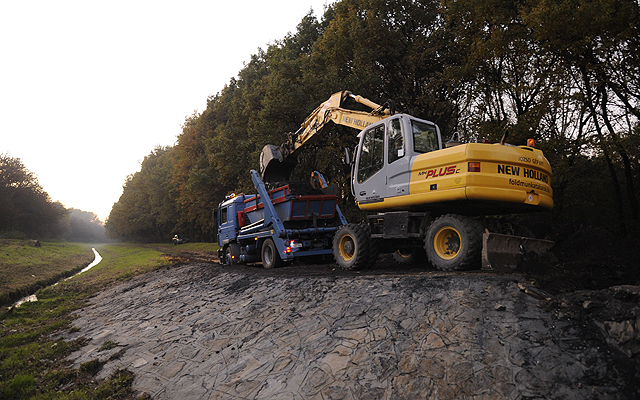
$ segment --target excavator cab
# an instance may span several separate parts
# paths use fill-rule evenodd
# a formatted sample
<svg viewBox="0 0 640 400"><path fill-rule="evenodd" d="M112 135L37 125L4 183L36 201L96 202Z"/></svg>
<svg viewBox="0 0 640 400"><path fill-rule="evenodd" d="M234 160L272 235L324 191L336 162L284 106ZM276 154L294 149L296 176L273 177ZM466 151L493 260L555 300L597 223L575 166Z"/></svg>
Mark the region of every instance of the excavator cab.
<svg viewBox="0 0 640 400"><path fill-rule="evenodd" d="M441 149L442 141L439 129L435 124L403 114L398 114L369 126L359 134L359 144L357 150L352 181L352 191L359 204L368 204L381 202L386 198L405 195L409 194L409 186L411 178L411 164L417 155Z"/></svg>

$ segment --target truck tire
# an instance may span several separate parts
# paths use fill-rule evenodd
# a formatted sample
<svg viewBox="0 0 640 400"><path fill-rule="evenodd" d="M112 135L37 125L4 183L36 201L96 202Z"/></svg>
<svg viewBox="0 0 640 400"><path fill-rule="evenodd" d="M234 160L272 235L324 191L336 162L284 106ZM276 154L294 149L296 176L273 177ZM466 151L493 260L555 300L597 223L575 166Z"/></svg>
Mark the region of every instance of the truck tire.
<svg viewBox="0 0 640 400"><path fill-rule="evenodd" d="M236 243L231 243L229 244L228 244L225 250L225 265L230 265L228 266L234 265L238 263L238 258L240 254L240 249L238 244Z"/></svg>
<svg viewBox="0 0 640 400"><path fill-rule="evenodd" d="M350 270L363 267L371 260L370 241L370 237L365 226L358 224L348 224L339 228L334 237L333 242L333 255L338 265L345 270Z"/></svg>
<svg viewBox="0 0 640 400"><path fill-rule="evenodd" d="M440 270L451 271L467 270L479 267L481 263L482 239L483 226L477 221L469 217L452 214L447 214L436 219L427 229L424 246L429 260L434 267Z"/></svg>
<svg viewBox="0 0 640 400"><path fill-rule="evenodd" d="M268 269L273 268L277 268L281 266L283 262L279 254L276 246L272 239L268 238L262 245L261 256L263 266Z"/></svg>

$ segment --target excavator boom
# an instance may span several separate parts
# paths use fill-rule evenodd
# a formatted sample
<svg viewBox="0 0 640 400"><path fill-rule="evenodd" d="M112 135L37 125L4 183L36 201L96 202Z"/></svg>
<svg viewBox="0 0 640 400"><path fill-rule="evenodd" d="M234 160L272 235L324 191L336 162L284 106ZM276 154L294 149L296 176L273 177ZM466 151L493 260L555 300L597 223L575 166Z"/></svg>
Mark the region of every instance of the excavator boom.
<svg viewBox="0 0 640 400"><path fill-rule="evenodd" d="M302 148L315 140L325 131L329 131L334 124L341 125L361 130L372 124L392 115L394 111L388 104L380 105L359 95L354 95L348 91L336 92L326 101L319 106L308 116L295 133L288 133L286 142L279 146L267 145L263 148L260 158L260 171L264 182L275 182L288 181L292 171L297 161L297 156ZM371 112L351 110L342 107L349 98L370 108Z"/></svg>

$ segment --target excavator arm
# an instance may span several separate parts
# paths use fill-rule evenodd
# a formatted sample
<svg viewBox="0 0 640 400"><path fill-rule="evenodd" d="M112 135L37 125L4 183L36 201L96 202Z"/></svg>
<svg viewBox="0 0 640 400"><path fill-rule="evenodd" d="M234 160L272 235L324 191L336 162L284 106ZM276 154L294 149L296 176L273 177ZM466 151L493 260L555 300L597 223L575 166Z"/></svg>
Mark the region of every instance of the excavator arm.
<svg viewBox="0 0 640 400"><path fill-rule="evenodd" d="M335 93L312 112L305 120L297 132L287 134L286 142L279 146L267 145L263 148L260 158L260 171L264 182L272 182L288 181L291 173L297 162L297 156L304 147L314 141L323 133L329 131L334 124L350 127L361 130L371 124L393 115L395 111L394 107L389 101L382 106L359 95L353 95L349 90ZM350 110L343 107L344 103L349 98L372 109L371 112Z"/></svg>

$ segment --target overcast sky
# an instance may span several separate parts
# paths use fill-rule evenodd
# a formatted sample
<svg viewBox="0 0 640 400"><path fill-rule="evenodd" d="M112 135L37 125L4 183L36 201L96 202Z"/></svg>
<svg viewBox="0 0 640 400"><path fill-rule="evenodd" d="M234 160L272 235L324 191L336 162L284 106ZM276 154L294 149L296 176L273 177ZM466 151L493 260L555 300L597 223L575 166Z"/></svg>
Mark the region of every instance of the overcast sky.
<svg viewBox="0 0 640 400"><path fill-rule="evenodd" d="M157 146L174 145L186 116L205 109L207 97L218 93L243 67L251 55L293 32L301 20L312 8L319 20L326 5L336 0L188 0L170 1L128 0L124 1L0 0L0 152L22 159L27 169L36 174L41 185L54 201L59 201L66 206L94 212L104 221L122 192L122 186L127 176L139 170L141 160Z"/></svg>

